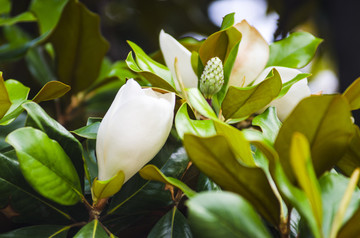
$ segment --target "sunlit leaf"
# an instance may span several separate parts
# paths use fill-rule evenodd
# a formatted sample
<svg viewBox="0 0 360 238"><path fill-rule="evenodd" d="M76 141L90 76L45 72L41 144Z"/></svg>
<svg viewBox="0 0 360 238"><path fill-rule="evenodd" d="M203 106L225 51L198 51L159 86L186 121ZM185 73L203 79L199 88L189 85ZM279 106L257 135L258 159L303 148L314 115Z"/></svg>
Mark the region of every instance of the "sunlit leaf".
<svg viewBox="0 0 360 238"><path fill-rule="evenodd" d="M348 101L350 105L351 110L356 110L360 108L360 78L358 78L349 86L343 94L344 96Z"/></svg>
<svg viewBox="0 0 360 238"><path fill-rule="evenodd" d="M307 65L313 57L319 44L322 42L322 39L317 38L309 33L305 32L294 32L284 39L273 43L270 46L270 56L268 61L267 66L281 66L293 68L301 68Z"/></svg>
<svg viewBox="0 0 360 238"><path fill-rule="evenodd" d="M96 177L95 179L92 186L92 191L94 200L97 201L103 198L107 198L113 195L118 192L121 188L124 182L125 176L123 171L119 171L115 176L108 180L104 181L99 181Z"/></svg>
<svg viewBox="0 0 360 238"><path fill-rule="evenodd" d="M6 113L10 107L11 106L11 102L5 85L2 75L2 72L0 72L0 121Z"/></svg>
<svg viewBox="0 0 360 238"><path fill-rule="evenodd" d="M188 134L185 134L184 141L184 146L191 160L201 171L224 189L237 193L246 199L270 222L278 225L280 209L278 200L274 194L265 174L262 169L258 168L248 167L239 162L236 158L226 137L219 135L204 138Z"/></svg>
<svg viewBox="0 0 360 238"><path fill-rule="evenodd" d="M217 117L215 113L211 107L205 99L201 93L197 88L188 88L186 90L188 97L189 103L192 107L194 109L204 116L211 119L217 119Z"/></svg>
<svg viewBox="0 0 360 238"><path fill-rule="evenodd" d="M266 111L261 114L257 116L252 120L252 124L260 127L265 138L269 140L271 142L275 142L276 137L280 128L282 124L278 117L277 118L276 108L274 107L269 107Z"/></svg>

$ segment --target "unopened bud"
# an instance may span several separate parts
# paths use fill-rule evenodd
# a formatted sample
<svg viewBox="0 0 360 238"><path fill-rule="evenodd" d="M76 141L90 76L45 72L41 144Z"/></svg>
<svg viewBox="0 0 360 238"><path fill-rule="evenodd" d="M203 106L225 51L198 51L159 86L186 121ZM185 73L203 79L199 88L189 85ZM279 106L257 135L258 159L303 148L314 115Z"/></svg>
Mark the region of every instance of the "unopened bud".
<svg viewBox="0 0 360 238"><path fill-rule="evenodd" d="M215 94L220 91L224 83L224 78L223 65L221 60L217 57L212 57L207 63L201 76L200 81L200 90L206 98L210 98Z"/></svg>

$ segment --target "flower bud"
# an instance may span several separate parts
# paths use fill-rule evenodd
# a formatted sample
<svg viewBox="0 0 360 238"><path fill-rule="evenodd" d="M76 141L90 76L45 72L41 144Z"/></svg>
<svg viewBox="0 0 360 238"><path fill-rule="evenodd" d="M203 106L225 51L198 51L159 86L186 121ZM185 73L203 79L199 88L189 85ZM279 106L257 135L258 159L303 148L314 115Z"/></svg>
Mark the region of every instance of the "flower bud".
<svg viewBox="0 0 360 238"><path fill-rule="evenodd" d="M104 117L100 125L97 136L96 146L96 150L98 165L98 180L104 181L109 179L116 175L119 171L123 171L125 175L125 182L135 174L158 153L164 144L171 130L173 119L173 111L175 103L175 97L174 93L161 94L150 89L143 89L132 78L119 90L111 106Z"/></svg>
<svg viewBox="0 0 360 238"><path fill-rule="evenodd" d="M222 62L218 57L214 57L209 60L208 61L201 76L200 81L200 90L206 98L210 98L215 94L220 91L224 83L224 75Z"/></svg>

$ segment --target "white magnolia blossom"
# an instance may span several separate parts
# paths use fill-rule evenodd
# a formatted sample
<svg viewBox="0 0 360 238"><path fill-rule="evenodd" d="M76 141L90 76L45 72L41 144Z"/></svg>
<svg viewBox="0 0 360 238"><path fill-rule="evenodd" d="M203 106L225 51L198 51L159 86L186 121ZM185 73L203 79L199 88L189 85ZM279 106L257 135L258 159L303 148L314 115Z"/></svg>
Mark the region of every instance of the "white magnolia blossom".
<svg viewBox="0 0 360 238"><path fill-rule="evenodd" d="M308 82L307 77L299 81L293 85L291 87L287 93L282 97L274 100L267 106L272 106L276 107L278 116L281 121L284 121L285 119L302 99L311 95L310 90L308 86ZM264 70L257 78L254 82L254 84L258 84L265 80L266 77L273 68L277 70L280 76L283 83L287 82L294 78L301 73L300 71L295 69L284 67L280 67L269 67Z"/></svg>
<svg viewBox="0 0 360 238"><path fill-rule="evenodd" d="M125 175L125 182L135 174L158 153L164 144L171 130L173 119L173 111L175 103L175 93L170 93L162 94L154 91L150 88L146 89L142 89L139 84L131 78L119 91L111 106L104 117L100 125L97 136L96 149L99 170L98 179L104 181L109 179L116 175L119 171L123 171Z"/></svg>
<svg viewBox="0 0 360 238"><path fill-rule="evenodd" d="M178 73L181 75L181 79L184 84L185 88L196 88L198 84L198 80L197 76L193 70L191 63L191 52L188 50L175 39L170 35L161 30L159 38L160 44L160 48L164 57L165 62L167 66L170 70L172 74L177 91L181 91L176 75L175 70L175 58L177 58Z"/></svg>

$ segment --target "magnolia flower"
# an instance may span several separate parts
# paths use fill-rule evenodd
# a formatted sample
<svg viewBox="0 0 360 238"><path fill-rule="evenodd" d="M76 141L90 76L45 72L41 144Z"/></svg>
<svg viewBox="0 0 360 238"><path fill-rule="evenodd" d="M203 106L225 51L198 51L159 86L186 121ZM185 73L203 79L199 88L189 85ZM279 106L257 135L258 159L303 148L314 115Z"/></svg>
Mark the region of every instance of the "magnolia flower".
<svg viewBox="0 0 360 238"><path fill-rule="evenodd" d="M310 96L311 93L308 84L307 77L299 81L293 85L291 87L287 93L282 97L274 100L267 106L272 106L276 107L278 116L281 121L284 121L285 119L302 99L306 97ZM287 82L296 77L301 72L295 69L284 67L268 67L255 79L254 84L257 84L263 81L272 69L275 68L278 72L280 76L283 83Z"/></svg>
<svg viewBox="0 0 360 238"><path fill-rule="evenodd" d="M101 182L109 179L116 175L119 171L123 171L125 175L125 182L135 174L148 162L155 156L164 144L171 130L173 119L173 111L175 103L175 97L174 93L161 94L150 89L142 89L139 84L130 78L125 85L118 92L111 106L104 117L100 125L97 136L96 149L99 173L98 177Z"/></svg>
<svg viewBox="0 0 360 238"><path fill-rule="evenodd" d="M180 91L180 85L179 85L175 70L175 58L177 58L177 68L178 72L181 76L181 79L186 89L187 88L196 88L198 84L198 78L193 69L191 63L191 52L188 50L175 39L170 35L161 30L159 38L160 48L164 57L165 62L167 66L170 70L172 74L175 84L177 90Z"/></svg>

